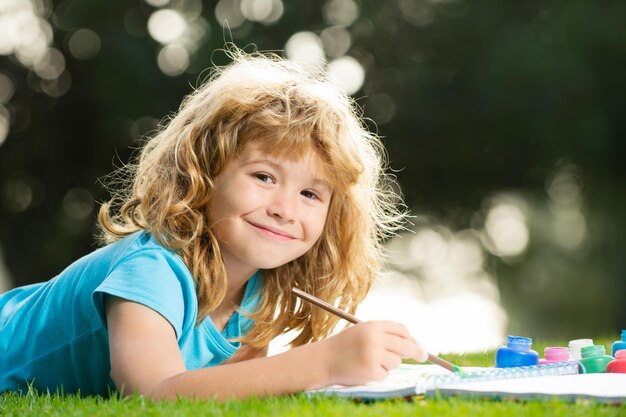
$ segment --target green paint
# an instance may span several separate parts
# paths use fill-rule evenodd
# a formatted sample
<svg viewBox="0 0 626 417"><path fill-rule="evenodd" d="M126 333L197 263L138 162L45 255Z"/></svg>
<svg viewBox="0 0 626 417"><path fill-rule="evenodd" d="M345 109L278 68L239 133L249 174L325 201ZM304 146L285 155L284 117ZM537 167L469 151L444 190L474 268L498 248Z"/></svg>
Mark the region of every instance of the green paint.
<svg viewBox="0 0 626 417"><path fill-rule="evenodd" d="M586 373L605 373L608 363L615 359L611 356L605 355L605 349L604 345L585 346L581 350L582 359L578 362L583 366Z"/></svg>

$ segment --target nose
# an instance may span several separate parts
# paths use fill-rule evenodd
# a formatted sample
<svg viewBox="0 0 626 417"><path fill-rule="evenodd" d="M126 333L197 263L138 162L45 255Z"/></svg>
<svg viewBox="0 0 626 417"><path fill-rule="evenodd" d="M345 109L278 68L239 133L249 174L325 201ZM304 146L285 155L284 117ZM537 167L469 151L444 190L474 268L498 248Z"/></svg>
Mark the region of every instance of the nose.
<svg viewBox="0 0 626 417"><path fill-rule="evenodd" d="M281 191L275 193L268 207L268 214L284 223L290 223L294 222L297 211L297 196L287 191Z"/></svg>

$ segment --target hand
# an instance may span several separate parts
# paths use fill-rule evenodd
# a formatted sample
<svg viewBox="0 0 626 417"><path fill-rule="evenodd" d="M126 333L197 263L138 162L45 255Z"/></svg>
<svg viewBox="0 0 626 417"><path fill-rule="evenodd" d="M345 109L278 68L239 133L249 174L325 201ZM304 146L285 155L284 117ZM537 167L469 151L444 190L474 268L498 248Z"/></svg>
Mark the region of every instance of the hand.
<svg viewBox="0 0 626 417"><path fill-rule="evenodd" d="M401 324L389 321L371 321L357 324L320 343L326 343L328 360L324 361L327 367L331 384L356 385L386 378L390 370L399 366L404 358L412 358L421 362L426 361L428 356L426 352L422 350L414 338L410 336L405 326Z"/></svg>

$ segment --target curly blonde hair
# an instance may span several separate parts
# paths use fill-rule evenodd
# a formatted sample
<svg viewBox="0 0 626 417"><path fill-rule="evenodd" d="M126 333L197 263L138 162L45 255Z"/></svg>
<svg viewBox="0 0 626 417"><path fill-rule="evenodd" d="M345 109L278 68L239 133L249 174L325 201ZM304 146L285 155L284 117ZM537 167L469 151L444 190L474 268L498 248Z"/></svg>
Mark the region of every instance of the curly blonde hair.
<svg viewBox="0 0 626 417"><path fill-rule="evenodd" d="M263 272L263 290L256 311L247 313L256 323L240 341L254 347L264 347L275 337L290 330L301 330L291 344L296 346L331 335L338 318L298 301L289 292L295 286L352 313L368 292L380 266L383 253L383 239L399 230L406 213L399 195L394 191L393 180L386 172L386 154L380 139L366 128L359 109L352 100L320 75L314 75L275 55L230 50L232 64L214 69L207 81L184 99L178 112L145 144L136 163L125 166L128 186L118 191L100 209L98 218L104 242L110 243L139 230L150 232L162 244L179 254L196 280L199 311L197 320L202 320L225 299L227 279L218 243L206 210L214 190L214 179L248 142L253 141L269 153L298 156L310 151L316 151L334 188L324 229L320 238L306 254L284 265Z"/></svg>

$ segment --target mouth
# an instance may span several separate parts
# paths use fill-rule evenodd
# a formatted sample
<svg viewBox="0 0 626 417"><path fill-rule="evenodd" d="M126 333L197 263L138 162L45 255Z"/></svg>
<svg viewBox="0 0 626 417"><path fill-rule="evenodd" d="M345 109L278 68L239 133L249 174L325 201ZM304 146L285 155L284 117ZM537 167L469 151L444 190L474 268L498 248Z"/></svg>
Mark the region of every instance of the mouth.
<svg viewBox="0 0 626 417"><path fill-rule="evenodd" d="M273 227L260 224L248 221L251 226L260 233L266 236L279 240L288 241L296 239L296 237L285 231Z"/></svg>

